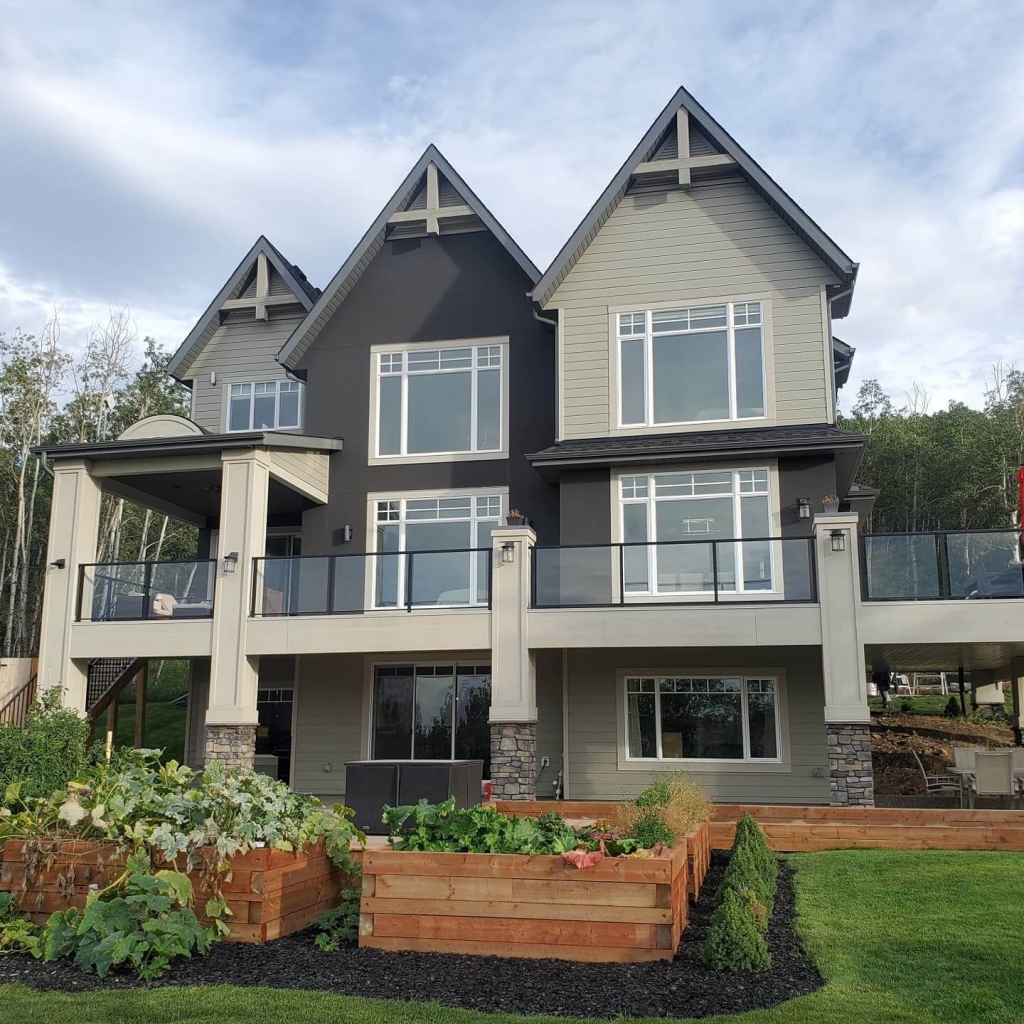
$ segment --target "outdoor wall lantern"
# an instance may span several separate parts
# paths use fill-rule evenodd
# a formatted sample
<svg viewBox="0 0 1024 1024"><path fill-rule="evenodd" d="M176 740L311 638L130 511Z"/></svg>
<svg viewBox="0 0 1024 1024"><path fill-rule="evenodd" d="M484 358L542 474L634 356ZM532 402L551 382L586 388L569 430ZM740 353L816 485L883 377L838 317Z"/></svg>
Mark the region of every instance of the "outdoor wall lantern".
<svg viewBox="0 0 1024 1024"><path fill-rule="evenodd" d="M798 516L799 520L807 520L811 518L811 510L810 499L805 497L797 498Z"/></svg>
<svg viewBox="0 0 1024 1024"><path fill-rule="evenodd" d="M233 551L224 555L224 569L225 573L233 573L236 569L239 557L238 551Z"/></svg>
<svg viewBox="0 0 1024 1024"><path fill-rule="evenodd" d="M62 569L66 567L66 560L63 558L59 558L49 564L52 568Z"/></svg>
<svg viewBox="0 0 1024 1024"><path fill-rule="evenodd" d="M501 550L502 564L510 564L514 562L515 554L515 543L510 541L503 543Z"/></svg>
<svg viewBox="0 0 1024 1024"><path fill-rule="evenodd" d="M845 532L839 529L830 531L831 547L833 552L841 552L845 551Z"/></svg>

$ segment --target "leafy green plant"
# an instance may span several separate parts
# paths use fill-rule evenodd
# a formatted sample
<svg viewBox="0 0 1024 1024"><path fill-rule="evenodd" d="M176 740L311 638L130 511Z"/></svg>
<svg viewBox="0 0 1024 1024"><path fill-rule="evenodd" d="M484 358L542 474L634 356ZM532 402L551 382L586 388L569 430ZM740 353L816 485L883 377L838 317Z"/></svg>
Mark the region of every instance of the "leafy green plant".
<svg viewBox="0 0 1024 1024"><path fill-rule="evenodd" d="M656 810L670 832L677 836L685 834L713 817L713 805L701 787L691 780L685 772L662 773L634 800L625 802L616 809L615 824L622 833L631 835L639 822L651 812Z"/></svg>
<svg viewBox="0 0 1024 1024"><path fill-rule="evenodd" d="M23 724L0 724L0 806L4 806L3 795L11 784L17 783L23 799L42 797L66 786L68 781L87 771L94 761L89 748L89 723L74 711L61 707L61 689L56 687L43 691L28 711Z"/></svg>
<svg viewBox="0 0 1024 1024"><path fill-rule="evenodd" d="M771 963L769 951L764 936L757 926L752 901L730 886L723 893L721 902L714 912L705 945L704 957L707 964L717 970L730 972L741 971L761 972L768 969Z"/></svg>
<svg viewBox="0 0 1024 1024"><path fill-rule="evenodd" d="M668 827L658 808L654 807L647 810L643 817L638 820L631 830L630 835L641 848L652 848L659 845L670 846L674 843L676 837L672 830Z"/></svg>
<svg viewBox="0 0 1024 1024"><path fill-rule="evenodd" d="M13 892L0 892L0 955L21 951L28 951L37 957L41 955L40 929L26 918L16 913L14 896Z"/></svg>
<svg viewBox="0 0 1024 1024"><path fill-rule="evenodd" d="M313 926L319 931L314 941L316 947L326 952L337 952L343 944L354 941L358 937L361 891L357 889L348 889L341 892L339 904L317 919Z"/></svg>
<svg viewBox="0 0 1024 1024"><path fill-rule="evenodd" d="M187 876L173 871L161 870L154 874L136 873L129 874L98 894L81 913L73 907L52 914L42 934L43 957L50 961L70 955L81 970L105 977L114 966L126 964L143 980L154 980L162 975L175 957L206 953L219 934L217 927L205 929L190 906L193 899L192 883ZM206 910L218 920L225 908L208 906Z"/></svg>

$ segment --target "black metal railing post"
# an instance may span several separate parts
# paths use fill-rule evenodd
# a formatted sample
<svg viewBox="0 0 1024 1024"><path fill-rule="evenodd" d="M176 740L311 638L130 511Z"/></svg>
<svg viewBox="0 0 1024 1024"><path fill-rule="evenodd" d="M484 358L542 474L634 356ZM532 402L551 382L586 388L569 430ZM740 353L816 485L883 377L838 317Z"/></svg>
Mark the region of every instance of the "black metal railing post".
<svg viewBox="0 0 1024 1024"><path fill-rule="evenodd" d="M819 600L818 560L817 553L816 537L812 536L806 539L808 544L809 554L810 578L810 600L816 604Z"/></svg>
<svg viewBox="0 0 1024 1024"><path fill-rule="evenodd" d="M413 591L412 587L413 581L413 552L406 552L406 571L405 575L406 595L406 608L407 612L411 612L413 607Z"/></svg>
<svg viewBox="0 0 1024 1024"><path fill-rule="evenodd" d="M141 619L150 619L152 603L152 563L147 561L144 565L143 594L142 611Z"/></svg>
<svg viewBox="0 0 1024 1024"><path fill-rule="evenodd" d="M326 612L328 614L332 614L334 609L334 596L336 563L336 556L330 555L328 558Z"/></svg>
<svg viewBox="0 0 1024 1024"><path fill-rule="evenodd" d="M78 589L76 599L76 611L75 622L82 622L82 607L84 590L85 572L86 567L84 564L79 566L78 577Z"/></svg>
<svg viewBox="0 0 1024 1024"><path fill-rule="evenodd" d="M250 617L256 617L257 611L257 585L259 557L254 557L252 561L251 590L251 604ZM211 596L211 606L213 602L213 598Z"/></svg>
<svg viewBox="0 0 1024 1024"><path fill-rule="evenodd" d="M530 607L538 607L537 598L537 581L538 569L537 564L538 554L535 546L530 549L531 564L530 567ZM493 577L493 567L494 557L492 553L490 561L492 577ZM489 609L491 606L491 597L489 594Z"/></svg>
<svg viewBox="0 0 1024 1024"><path fill-rule="evenodd" d="M712 556L713 597L714 603L719 603L719 569L718 562L717 541L711 540L712 550L711 552Z"/></svg>
<svg viewBox="0 0 1024 1024"><path fill-rule="evenodd" d="M625 578L624 556L625 545L619 543L618 548L619 576L619 588L620 590L619 601L620 606L625 604L626 585Z"/></svg>

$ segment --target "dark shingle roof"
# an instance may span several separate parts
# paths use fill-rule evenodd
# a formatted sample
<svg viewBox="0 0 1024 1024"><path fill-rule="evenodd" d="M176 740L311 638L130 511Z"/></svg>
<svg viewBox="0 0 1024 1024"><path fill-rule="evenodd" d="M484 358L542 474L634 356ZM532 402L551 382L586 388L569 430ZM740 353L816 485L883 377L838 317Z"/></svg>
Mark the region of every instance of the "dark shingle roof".
<svg viewBox="0 0 1024 1024"><path fill-rule="evenodd" d="M862 448L868 442L865 436L827 424L803 425L729 429L649 435L572 439L563 441L526 457L537 466L604 465L643 461L717 459L750 453L767 454L792 454L813 451L833 451L839 448Z"/></svg>

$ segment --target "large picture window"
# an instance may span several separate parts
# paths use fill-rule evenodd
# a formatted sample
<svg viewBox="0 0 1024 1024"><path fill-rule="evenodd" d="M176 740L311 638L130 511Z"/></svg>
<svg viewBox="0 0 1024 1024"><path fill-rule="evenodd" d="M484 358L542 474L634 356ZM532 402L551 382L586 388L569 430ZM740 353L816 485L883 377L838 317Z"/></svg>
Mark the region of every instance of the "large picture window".
<svg viewBox="0 0 1024 1024"><path fill-rule="evenodd" d="M484 778L489 777L490 740L488 719L491 693L491 670L489 665L449 665L425 665L377 666L374 678L372 737L372 758L379 760L429 759L434 760L484 760Z"/></svg>
<svg viewBox="0 0 1024 1024"><path fill-rule="evenodd" d="M377 413L375 453L377 458L428 456L502 452L503 448L503 345L487 344L376 352L376 393Z"/></svg>
<svg viewBox="0 0 1024 1024"><path fill-rule="evenodd" d="M411 498L399 497L375 501L375 542L374 607L432 606L487 605L489 599L491 531L502 523L503 496L498 494Z"/></svg>
<svg viewBox="0 0 1024 1024"><path fill-rule="evenodd" d="M623 550L623 582L626 596L714 594L716 583L719 592L772 592L775 588L774 553L771 537L771 515L768 468L749 468L629 475L620 477L620 515Z"/></svg>
<svg viewBox="0 0 1024 1024"><path fill-rule="evenodd" d="M617 317L617 339L619 363L619 427L685 424L766 417L763 322L762 302L739 302L714 305L620 313Z"/></svg>
<svg viewBox="0 0 1024 1024"><path fill-rule="evenodd" d="M229 385L229 399L227 428L229 432L256 430L293 429L301 426L302 414L303 385L297 381L282 380L250 383L233 383Z"/></svg>
<svg viewBox="0 0 1024 1024"><path fill-rule="evenodd" d="M761 676L714 676L636 675L625 678L627 756L632 759L683 760L780 761L781 738L777 678Z"/></svg>

